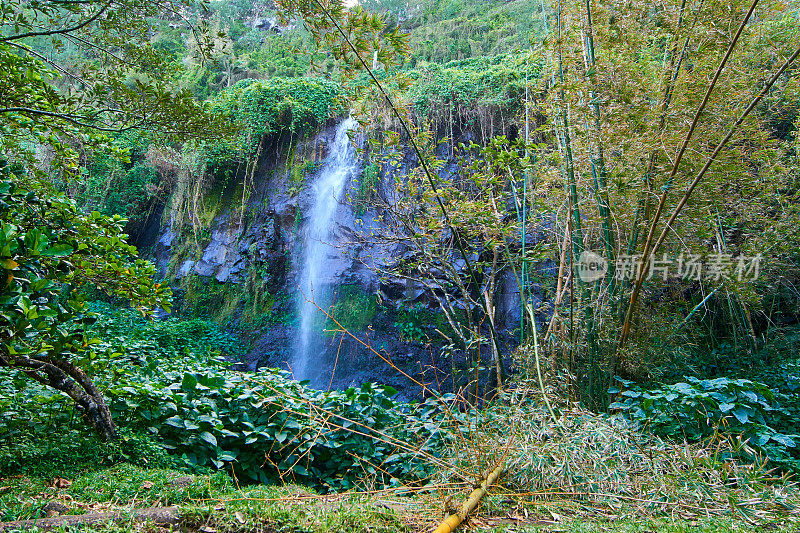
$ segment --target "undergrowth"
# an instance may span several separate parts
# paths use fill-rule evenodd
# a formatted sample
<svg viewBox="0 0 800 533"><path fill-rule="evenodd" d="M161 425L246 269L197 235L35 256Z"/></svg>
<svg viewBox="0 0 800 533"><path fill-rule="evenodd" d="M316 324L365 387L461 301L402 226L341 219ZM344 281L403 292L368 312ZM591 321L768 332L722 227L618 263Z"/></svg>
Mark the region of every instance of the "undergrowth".
<svg viewBox="0 0 800 533"><path fill-rule="evenodd" d="M789 476L776 471L766 458L741 438L717 433L699 443L669 441L640 431L624 417L593 413L574 404L555 401L555 420L544 405L535 383L526 383L509 389L499 401L485 409L448 449L445 459L470 480L480 480L491 469L502 463L504 472L492 501L501 507L511 505L523 506L528 502L545 502L556 507L589 506L619 518L642 516L669 516L678 511L683 518L695 519L712 516L728 517L755 521L773 519L795 511L800 503L796 486Z"/></svg>
<svg viewBox="0 0 800 533"><path fill-rule="evenodd" d="M182 504L187 522L228 532L264 528L319 531L416 530L436 523L443 508L461 500L495 466L503 464L503 477L482 506L483 515L541 516L543 510L565 517L578 516L586 510L620 519L673 516L678 511L683 520L698 521L708 517L759 524L784 519L798 509L797 488L753 442L710 424L695 444L665 439L640 430L624 416L596 414L554 397L555 421L530 383L511 384L502 396L476 410L459 395L421 404L401 404L392 400L393 389L373 386L330 392L314 391L273 369L251 374L232 371L215 348L215 330L208 322L148 322L98 304L93 308L104 313L92 330L103 337L87 366L108 400L123 437L116 443L103 443L87 435L70 402L31 383L16 380L6 371L0 374L0 431L9 436L0 445L4 492L0 490L0 510L4 519L39 517L48 501L66 501L71 513L129 505ZM757 394L755 400L735 389L711 391L736 396L724 410L739 422L746 410L749 419L776 399L768 390L748 385L743 389ZM370 498L401 499L420 516L412 519L368 502ZM51 488L53 478L68 478L68 488ZM268 512L252 503L271 501ZM251 482L285 485L280 490ZM702 381L695 382L698 391L706 390ZM737 383L716 381L721 388ZM323 510L311 502L328 502ZM307 489L291 488L301 482Z"/></svg>
<svg viewBox="0 0 800 533"><path fill-rule="evenodd" d="M104 312L91 331L104 339L95 341L85 367L103 393L115 421L123 430L123 439L117 443L101 443L80 433L85 430L69 398L0 369L0 434L9 436L0 452L8 461L5 473L28 472L28 465L53 461L66 464L71 456L107 465L123 460L135 463L163 460L168 449L171 462L193 471L224 470L245 482L300 482L327 491L424 482L432 473L436 454L448 437L433 423L440 415L435 404L401 404L391 399L396 390L368 384L342 391L322 392L292 380L283 372L267 368L255 373L234 372L220 355L218 339L230 344L230 338L208 321L170 319L160 322L145 321L128 311L111 312L107 305L97 304L92 308Z"/></svg>

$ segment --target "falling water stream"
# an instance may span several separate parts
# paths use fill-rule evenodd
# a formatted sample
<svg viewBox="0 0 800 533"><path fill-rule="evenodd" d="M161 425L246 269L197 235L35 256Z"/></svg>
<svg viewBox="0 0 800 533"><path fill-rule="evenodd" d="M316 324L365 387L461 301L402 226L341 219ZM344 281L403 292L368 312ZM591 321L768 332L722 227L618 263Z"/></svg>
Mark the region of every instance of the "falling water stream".
<svg viewBox="0 0 800 533"><path fill-rule="evenodd" d="M320 366L315 357L322 353L322 338L319 323L321 313L317 307L326 308L329 289L325 282L331 275L328 257L336 252L332 244L334 219L348 179L356 169L358 160L347 132L357 124L353 119L347 118L338 126L333 144L319 176L313 186L313 199L309 217L303 233L303 255L297 300L300 327L292 362L292 371L295 378L300 380L309 379L314 384L318 381Z"/></svg>

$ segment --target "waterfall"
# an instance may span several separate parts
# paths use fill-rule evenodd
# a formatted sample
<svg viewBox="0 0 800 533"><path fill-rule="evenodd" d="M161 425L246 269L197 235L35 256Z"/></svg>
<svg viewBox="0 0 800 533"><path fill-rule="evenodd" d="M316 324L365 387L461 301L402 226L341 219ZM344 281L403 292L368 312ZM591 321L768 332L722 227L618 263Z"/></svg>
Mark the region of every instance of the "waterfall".
<svg viewBox="0 0 800 533"><path fill-rule="evenodd" d="M335 251L332 241L335 215L344 191L346 182L357 168L357 158L347 132L356 126L354 119L348 118L338 126L333 145L320 173L313 186L313 195L309 218L303 233L303 254L297 299L300 327L292 362L292 373L297 380L310 379L313 384L316 380L320 364L314 365L313 354L321 354L322 342L319 324L322 314L317 307L326 308L329 296L329 280L338 272L332 272L329 258Z"/></svg>

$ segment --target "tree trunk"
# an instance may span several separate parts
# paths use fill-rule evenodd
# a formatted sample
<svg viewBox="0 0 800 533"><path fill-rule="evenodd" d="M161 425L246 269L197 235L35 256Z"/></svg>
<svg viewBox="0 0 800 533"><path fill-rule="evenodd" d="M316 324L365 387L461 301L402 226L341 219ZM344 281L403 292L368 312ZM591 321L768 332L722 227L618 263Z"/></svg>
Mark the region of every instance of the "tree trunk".
<svg viewBox="0 0 800 533"><path fill-rule="evenodd" d="M117 431L109 410L101 393L86 374L73 364L67 361L55 360L47 357L37 358L31 358L23 356L0 357L0 366L4 366L19 369L32 379L46 386L67 394L73 400L78 411L83 419L96 433L104 441L113 440L118 437Z"/></svg>
<svg viewBox="0 0 800 533"><path fill-rule="evenodd" d="M496 386L498 391L502 390L504 375L504 370L501 356L496 343L491 343L492 355L495 368ZM495 322L495 310L491 300L491 297L488 291L484 291L484 295L486 302L487 309L489 313L488 318L496 328Z"/></svg>
<svg viewBox="0 0 800 533"><path fill-rule="evenodd" d="M497 391L502 390L503 382L505 378L505 368L504 370L498 343L494 332L496 332L495 315L495 310L493 302L493 296L495 292L498 269L499 249L495 245L493 252L492 268L487 289L484 290L484 296L487 315L490 323L493 335L491 346L495 368ZM492 196L493 206L497 207Z"/></svg>

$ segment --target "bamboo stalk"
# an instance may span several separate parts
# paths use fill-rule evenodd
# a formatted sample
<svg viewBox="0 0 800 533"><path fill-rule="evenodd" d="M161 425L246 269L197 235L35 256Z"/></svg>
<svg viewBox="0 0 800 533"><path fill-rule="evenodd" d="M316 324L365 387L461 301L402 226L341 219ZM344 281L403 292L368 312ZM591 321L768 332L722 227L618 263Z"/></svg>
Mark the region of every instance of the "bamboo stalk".
<svg viewBox="0 0 800 533"><path fill-rule="evenodd" d="M499 465L491 472L478 488L474 489L465 501L458 512L450 515L437 527L434 533L452 533L478 505L480 501L486 494L488 490L497 480L503 469L503 465Z"/></svg>
<svg viewBox="0 0 800 533"><path fill-rule="evenodd" d="M699 19L701 9L705 0L701 0L700 8L696 10L694 21L686 36L680 55L676 62L675 55L677 48L677 37L670 51L669 60L669 68L665 70L665 77L669 76L664 91L660 112L659 125L657 130L659 134L663 133L666 120L666 115L674 93L675 85L693 30ZM649 214L649 194L652 188L651 180L657 159L657 150L653 149L650 154L648 166L644 176L643 187L638 196L631 234L629 238L626 255L632 256L638 246L640 225L647 226ZM679 33L683 23L686 0L682 0L676 31L676 38ZM619 322L624 324L626 309L621 306L616 310L620 313ZM627 290L630 284L627 277L621 282L621 288L623 293Z"/></svg>
<svg viewBox="0 0 800 533"><path fill-rule="evenodd" d="M569 243L569 238L565 235L561 249L561 253L559 263L559 268L557 278L556 297L553 304L553 313L544 337L544 342L549 342L551 334L558 318L558 307L560 304L566 289L562 290L562 286L568 284L570 280L564 281L564 272L567 255L567 250Z"/></svg>
<svg viewBox="0 0 800 533"><path fill-rule="evenodd" d="M728 301L731 318L734 319L733 325L737 322L742 329L742 336L747 340L751 353L755 353L757 344L757 340L754 334L751 334L751 328L748 327L748 322L746 318L746 308L739 295L735 290L732 297L730 293L726 288L726 294ZM716 221L717 225L715 229L718 243L718 250L720 254L727 253L727 243L724 234L724 229L718 207L716 210ZM735 340L736 334L736 327L735 324L733 330Z"/></svg>
<svg viewBox="0 0 800 533"><path fill-rule="evenodd" d="M524 176L522 202L521 245L521 259L522 257L520 291L521 305L524 307L527 301L525 292L528 286L527 262L526 255L527 213L528 177L528 170L526 166ZM525 111L525 157L528 158L529 128L529 82L527 73L528 69L526 63ZM520 312L520 345L524 340L524 313ZM535 322L533 322L531 327L536 328Z"/></svg>
<svg viewBox="0 0 800 533"><path fill-rule="evenodd" d="M800 54L800 47L786 61L782 66L765 85L758 95L731 127L726 136L718 145L706 162L704 166L689 186L680 200L674 209L652 250L654 254L663 243L669 230L673 227L675 220L682 210L695 188L703 178L713 162L732 137L742 123L758 104L779 78L797 58Z"/></svg>
<svg viewBox="0 0 800 533"><path fill-rule="evenodd" d="M602 116L596 90L596 66L592 16L590 0L585 1L587 18L585 47L587 63L587 73L590 83L590 90L589 94L594 112L594 137L595 153L591 155L592 174L595 178L595 187L599 212L602 219L603 238L606 252L606 257L610 270L612 289L615 282L613 274L614 257L613 244L614 239L612 225L611 212L607 184L607 175L602 140Z"/></svg>
<svg viewBox="0 0 800 533"><path fill-rule="evenodd" d="M695 114L693 121L676 156L655 213L652 220L641 258L638 276L628 305L618 346L620 354L626 343L629 335L632 317L646 273L645 265L647 265L656 228L665 204L669 189L674 179L683 155L699 121L700 117L708 102L711 94L746 25L760 0L753 1L720 63ZM665 230L669 227L674 219L667 223ZM720 149L726 143L727 139L717 148ZM652 248L653 253L658 246ZM617 363L621 363L624 356Z"/></svg>
<svg viewBox="0 0 800 533"><path fill-rule="evenodd" d="M696 305L680 324L682 326L686 324L698 309L704 305L717 291L720 288L718 287L704 297L702 301Z"/></svg>
<svg viewBox="0 0 800 533"><path fill-rule="evenodd" d="M563 67L563 56L561 38L561 31L563 23L563 16L562 9L559 2L558 21L558 31L559 47L558 65L560 84L559 93L560 114L564 147L566 183L567 192L570 199L570 207L573 223L572 231L576 233L572 239L573 253L576 258L582 254L583 240L581 217L574 167L573 154L571 144L569 120L566 106L564 86L565 82Z"/></svg>

